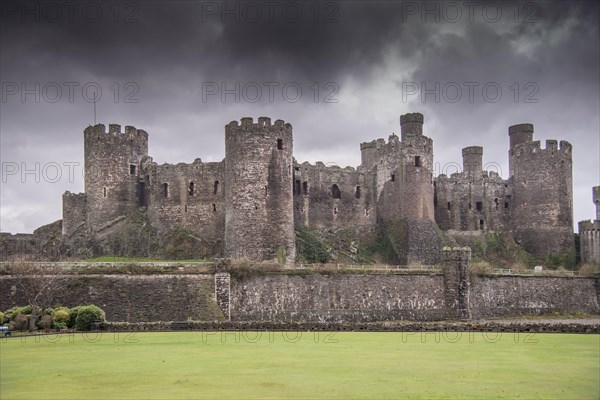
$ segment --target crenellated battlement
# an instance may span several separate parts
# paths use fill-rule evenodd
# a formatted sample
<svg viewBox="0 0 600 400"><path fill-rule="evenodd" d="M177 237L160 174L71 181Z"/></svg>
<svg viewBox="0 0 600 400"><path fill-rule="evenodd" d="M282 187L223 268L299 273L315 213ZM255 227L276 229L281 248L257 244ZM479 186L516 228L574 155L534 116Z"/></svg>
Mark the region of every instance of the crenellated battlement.
<svg viewBox="0 0 600 400"><path fill-rule="evenodd" d="M138 129L133 126L125 126L124 132L121 129L121 125L117 124L109 124L108 132L104 124L98 124L93 126L88 126L84 131L84 135L86 139L104 139L117 138L126 139L132 141L140 140L144 141L148 141L148 133L144 130Z"/></svg>
<svg viewBox="0 0 600 400"><path fill-rule="evenodd" d="M542 147L541 141L538 140L527 143L523 146L521 146L521 150L525 150L526 154L538 153L547 154L566 154L570 155L572 152L572 145L567 141L559 141L550 139L545 141L545 147Z"/></svg>
<svg viewBox="0 0 600 400"><path fill-rule="evenodd" d="M271 122L271 118L267 117L259 117L257 122L255 123L253 117L244 117L240 119L240 123L237 121L232 121L225 126L226 130L231 132L233 131L237 132L252 131L262 129L273 131L284 131L291 134L292 129L292 125L280 119L276 120L273 125Z"/></svg>

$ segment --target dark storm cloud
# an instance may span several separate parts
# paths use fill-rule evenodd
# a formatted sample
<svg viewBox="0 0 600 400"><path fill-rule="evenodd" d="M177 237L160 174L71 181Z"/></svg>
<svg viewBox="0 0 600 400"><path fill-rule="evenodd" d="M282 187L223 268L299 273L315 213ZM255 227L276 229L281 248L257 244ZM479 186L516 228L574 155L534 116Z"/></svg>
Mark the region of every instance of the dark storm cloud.
<svg viewBox="0 0 600 400"><path fill-rule="evenodd" d="M296 159L355 165L359 162L358 142L398 133L398 114L413 111L425 112L427 134L435 139L435 158L443 165L460 159L460 147L476 144L485 145L484 159L506 167L507 126L519 122L535 122L536 137L566 139L574 143L575 221L591 216L590 186L598 183L598 93L599 89L598 10L597 2L398 2L386 1L310 2L256 2L262 14L257 23L248 2L149 1L145 2L81 2L69 16L66 2L2 2L0 33L0 73L2 83L33 84L78 82L75 101L71 102L64 96L56 103L13 95L1 103L1 161L18 163L82 161L82 129L93 121L93 105L82 97L81 86L96 81L104 93L97 105L99 122L133 124L150 132L150 153L158 162L190 162L197 156L208 162L223 159L223 124L240 117L265 115L286 120L294 125ZM2 230L31 230L40 224L60 217L59 196L63 190L82 191L82 180L52 183L10 178L2 184ZM422 100L419 93L402 101L406 82L427 85L473 82L479 83L476 101ZM203 99L203 82L232 87L236 84L278 82L275 101L269 101L265 90L259 101L234 101L230 95L223 103L219 94ZM504 92L498 103L483 100L479 88L490 81L499 85ZM281 87L288 82L297 82L304 92L298 103L282 99ZM54 23L42 11L45 4L58 4L64 16ZM537 84L536 103L523 103L526 83ZM103 16L94 23L82 10L100 5ZM338 103L323 103L328 82L338 85L333 95ZM136 103L124 102L126 84L134 83ZM514 102L511 85L519 84L520 100ZM316 84L319 90L317 102L311 88ZM119 90L118 102L113 99L115 83ZM293 11L298 5L303 13L299 19ZM459 9L461 16L455 19L454 10ZM498 9L503 13L496 21Z"/></svg>

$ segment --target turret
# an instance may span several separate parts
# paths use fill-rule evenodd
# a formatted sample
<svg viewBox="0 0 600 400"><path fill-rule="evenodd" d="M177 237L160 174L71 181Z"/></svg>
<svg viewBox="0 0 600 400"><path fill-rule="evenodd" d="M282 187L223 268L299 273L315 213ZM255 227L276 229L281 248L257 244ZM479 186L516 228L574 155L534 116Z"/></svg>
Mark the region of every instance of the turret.
<svg viewBox="0 0 600 400"><path fill-rule="evenodd" d="M225 202L226 206L225 227L225 252L227 257L235 259L246 258L257 261L277 261L293 262L295 258L295 238L293 216L293 188L292 184L293 150L292 125L278 119L273 125L270 118L260 117L255 124L252 118L241 118L241 125L235 120L225 126L226 147L225 168Z"/></svg>
<svg viewBox="0 0 600 400"><path fill-rule="evenodd" d="M462 149L463 163L463 172L468 175L474 178L481 178L482 176L483 165L482 161L483 155L483 148L479 146L470 146Z"/></svg>
<svg viewBox="0 0 600 400"><path fill-rule="evenodd" d="M410 136L419 136L423 134L423 128L424 118L421 113L409 113L403 115L400 117L401 133L401 139L403 142Z"/></svg>
<svg viewBox="0 0 600 400"><path fill-rule="evenodd" d="M533 131L534 133L533 125L529 123L523 123L510 126L508 129L509 130L510 146L512 148L518 144L531 142L533 138Z"/></svg>
<svg viewBox="0 0 600 400"><path fill-rule="evenodd" d="M596 209L596 220L600 220L600 186L597 186L593 187L593 201L595 205Z"/></svg>

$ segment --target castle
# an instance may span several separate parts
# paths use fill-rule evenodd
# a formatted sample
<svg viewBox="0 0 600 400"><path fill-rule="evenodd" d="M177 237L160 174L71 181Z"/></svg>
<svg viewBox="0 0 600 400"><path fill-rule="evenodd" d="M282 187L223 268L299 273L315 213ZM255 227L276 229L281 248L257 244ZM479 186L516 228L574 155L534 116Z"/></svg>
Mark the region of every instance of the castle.
<svg viewBox="0 0 600 400"><path fill-rule="evenodd" d="M290 263L296 259L295 227L304 226L318 230L351 227L382 230L390 234L400 252L400 263L437 263L443 243L443 232L507 231L529 252L539 257L554 253L574 252L572 220L572 146L566 141L547 140L544 149L533 137L533 125L523 124L508 127L510 177L504 179L496 173L483 170L483 148L475 146L463 148L463 172L433 177L433 140L423 134L424 115L412 113L400 116L401 135L360 144L361 163L357 168L295 162L293 155L292 125L281 120L242 118L240 123L233 121L225 126L225 157L223 161L204 163L199 158L190 164L157 164L148 154L148 133L130 126L109 125L108 133L104 125L89 126L84 132L85 172L85 194L63 194L62 236L68 240L85 231L108 236L128 217L141 210L158 233L181 227L208 247L210 255L235 259L246 258L257 261L274 260Z"/></svg>

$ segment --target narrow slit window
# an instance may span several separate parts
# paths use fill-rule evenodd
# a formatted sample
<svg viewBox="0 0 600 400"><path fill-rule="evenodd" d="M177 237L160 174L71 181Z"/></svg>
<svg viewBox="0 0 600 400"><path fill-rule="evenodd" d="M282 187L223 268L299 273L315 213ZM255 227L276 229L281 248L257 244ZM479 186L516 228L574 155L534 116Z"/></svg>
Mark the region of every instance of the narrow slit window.
<svg viewBox="0 0 600 400"><path fill-rule="evenodd" d="M355 195L356 199L360 199L361 195L361 188L360 186L356 186L355 193Z"/></svg>
<svg viewBox="0 0 600 400"><path fill-rule="evenodd" d="M395 180L395 174L392 174L391 177L391 181L394 182Z"/></svg>
<svg viewBox="0 0 600 400"><path fill-rule="evenodd" d="M195 192L195 184L192 180L189 184L188 188L188 192L189 196L194 196Z"/></svg>
<svg viewBox="0 0 600 400"><path fill-rule="evenodd" d="M414 158L415 163L415 167L419 167L423 166L421 164L421 157L419 156L415 156L415 160Z"/></svg>
<svg viewBox="0 0 600 400"><path fill-rule="evenodd" d="M163 183L162 188L162 194L163 198L167 198L169 194L169 190L168 183Z"/></svg>
<svg viewBox="0 0 600 400"><path fill-rule="evenodd" d="M481 202L476 202L476 207L477 211L481 212L483 208L483 203Z"/></svg>
<svg viewBox="0 0 600 400"><path fill-rule="evenodd" d="M277 149L279 150L283 150L283 139L277 139Z"/></svg>
<svg viewBox="0 0 600 400"><path fill-rule="evenodd" d="M495 206L495 210L498 210L499 205L499 201L498 198L495 198L494 201Z"/></svg>
<svg viewBox="0 0 600 400"><path fill-rule="evenodd" d="M137 165L131 164L129 169L130 175L135 175L136 173L136 166Z"/></svg>
<svg viewBox="0 0 600 400"><path fill-rule="evenodd" d="M306 181L304 181L302 185L303 196L304 195L308 195L308 182Z"/></svg>
<svg viewBox="0 0 600 400"><path fill-rule="evenodd" d="M299 195L301 192L301 181L299 180L295 180L294 190L294 194Z"/></svg>
<svg viewBox="0 0 600 400"><path fill-rule="evenodd" d="M341 197L341 192L337 184L334 184L332 187L332 197L335 199L340 199Z"/></svg>
<svg viewBox="0 0 600 400"><path fill-rule="evenodd" d="M216 204L213 203L212 206L212 211L215 212L217 211Z"/></svg>
<svg viewBox="0 0 600 400"><path fill-rule="evenodd" d="M105 186L103 189L103 198L106 198L107 196L107 189Z"/></svg>
<svg viewBox="0 0 600 400"><path fill-rule="evenodd" d="M219 188L219 181L217 180L218 181L214 181L213 192L214 195L218 194Z"/></svg>
<svg viewBox="0 0 600 400"><path fill-rule="evenodd" d="M447 202L447 208L450 212L451 208L451 202Z"/></svg>
<svg viewBox="0 0 600 400"><path fill-rule="evenodd" d="M481 219L479 221L479 228L480 230L484 230L484 221L485 220Z"/></svg>

